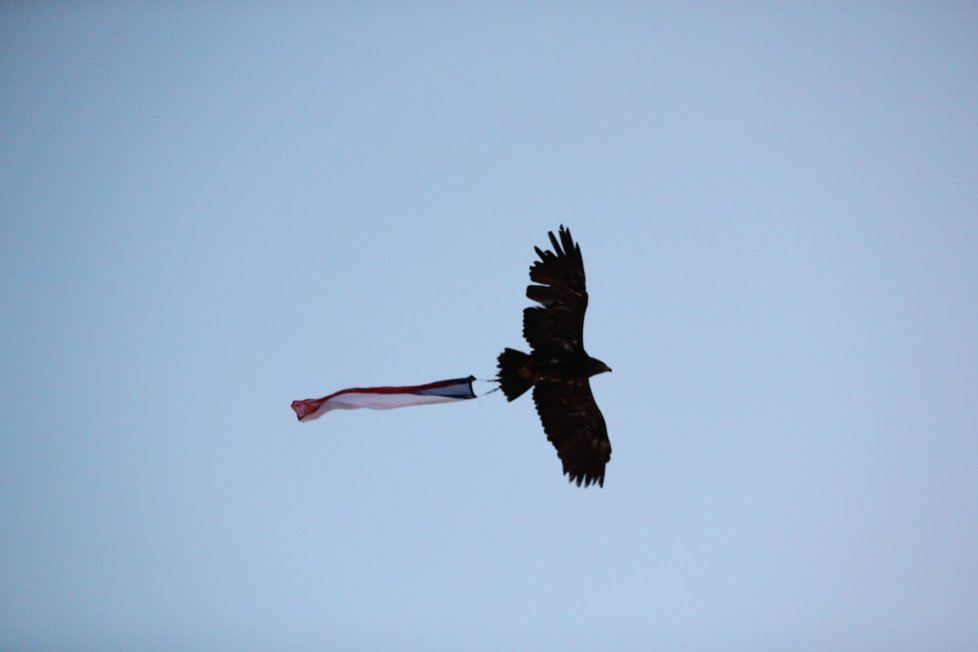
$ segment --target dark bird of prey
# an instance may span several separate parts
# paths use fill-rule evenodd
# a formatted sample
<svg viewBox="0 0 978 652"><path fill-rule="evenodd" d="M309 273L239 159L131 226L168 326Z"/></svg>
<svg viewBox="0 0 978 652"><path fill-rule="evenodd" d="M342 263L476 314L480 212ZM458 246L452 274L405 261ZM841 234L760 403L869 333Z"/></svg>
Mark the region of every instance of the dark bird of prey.
<svg viewBox="0 0 978 652"><path fill-rule="evenodd" d="M531 284L527 286L526 296L541 305L524 309L523 334L532 349L530 354L507 348L498 357L498 382L508 401L512 401L533 387L533 399L547 437L556 449L566 475L578 485L603 484L606 465L611 457L611 447L604 419L593 397L589 382L591 376L611 370L605 363L589 356L583 347L583 331L585 312L588 304L582 255L569 230L561 225L558 236L548 233L554 251L534 248L540 259L530 267Z"/></svg>

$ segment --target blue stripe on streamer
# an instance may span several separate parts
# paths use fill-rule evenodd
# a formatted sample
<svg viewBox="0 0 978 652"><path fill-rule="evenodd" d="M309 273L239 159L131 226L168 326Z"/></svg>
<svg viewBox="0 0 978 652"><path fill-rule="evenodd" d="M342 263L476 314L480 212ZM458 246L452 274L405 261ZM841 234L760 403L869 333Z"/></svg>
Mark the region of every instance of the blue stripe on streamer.
<svg viewBox="0 0 978 652"><path fill-rule="evenodd" d="M470 378L460 379L454 384L417 391L412 394L419 395L439 396L449 398L467 399L476 398L472 385L474 377L468 377Z"/></svg>

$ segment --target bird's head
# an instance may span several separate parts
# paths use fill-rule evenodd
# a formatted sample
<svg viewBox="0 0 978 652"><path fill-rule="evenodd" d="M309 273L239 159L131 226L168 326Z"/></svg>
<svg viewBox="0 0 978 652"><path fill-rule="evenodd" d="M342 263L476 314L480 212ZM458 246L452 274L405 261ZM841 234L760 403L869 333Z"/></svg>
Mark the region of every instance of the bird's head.
<svg viewBox="0 0 978 652"><path fill-rule="evenodd" d="M603 362L595 358L589 358L589 376L591 376L606 372L610 372L613 370Z"/></svg>

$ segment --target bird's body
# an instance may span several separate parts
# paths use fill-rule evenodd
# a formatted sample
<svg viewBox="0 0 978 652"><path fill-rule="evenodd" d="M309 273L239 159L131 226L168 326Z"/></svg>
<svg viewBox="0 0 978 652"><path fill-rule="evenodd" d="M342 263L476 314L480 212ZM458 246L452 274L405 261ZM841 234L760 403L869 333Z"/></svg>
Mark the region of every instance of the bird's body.
<svg viewBox="0 0 978 652"><path fill-rule="evenodd" d="M512 401L534 385L545 381L561 383L576 382L605 371L610 371L603 363L589 356L583 351L555 352L544 354L528 354L508 348L499 356L499 361L512 361L511 365L501 366L500 380L504 367L510 382L503 382L502 389L508 400Z"/></svg>
<svg viewBox="0 0 978 652"><path fill-rule="evenodd" d="M590 376L611 370L603 362L589 356L583 348L583 323L588 300L580 246L574 243L569 230L561 226L558 239L551 231L549 235L554 251L535 249L540 259L530 267L530 278L534 283L527 287L527 296L542 305L524 309L524 337L532 348L529 354L507 348L498 357L500 387L509 401L514 400L532 387L534 401L548 439L553 443L571 481L587 486L593 483L603 486L605 467L610 458L611 450L604 419L594 400L589 383Z"/></svg>

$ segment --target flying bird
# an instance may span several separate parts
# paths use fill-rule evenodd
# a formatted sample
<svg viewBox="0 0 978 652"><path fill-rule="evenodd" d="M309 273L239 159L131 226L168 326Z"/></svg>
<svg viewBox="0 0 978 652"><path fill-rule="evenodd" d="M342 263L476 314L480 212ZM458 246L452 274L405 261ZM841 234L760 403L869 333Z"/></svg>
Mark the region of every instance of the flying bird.
<svg viewBox="0 0 978 652"><path fill-rule="evenodd" d="M584 317L588 303L582 255L569 230L561 225L557 238L552 231L548 233L553 250L534 249L539 257L529 269L531 283L526 290L527 297L541 305L525 308L523 316L523 336L532 349L529 354L507 347L498 357L498 383L509 402L533 388L533 397L544 431L555 448L570 481L586 487L594 483L603 486L606 465L611 458L611 447L604 418L595 401L589 383L589 377L611 370L605 363L588 355L583 346Z"/></svg>

